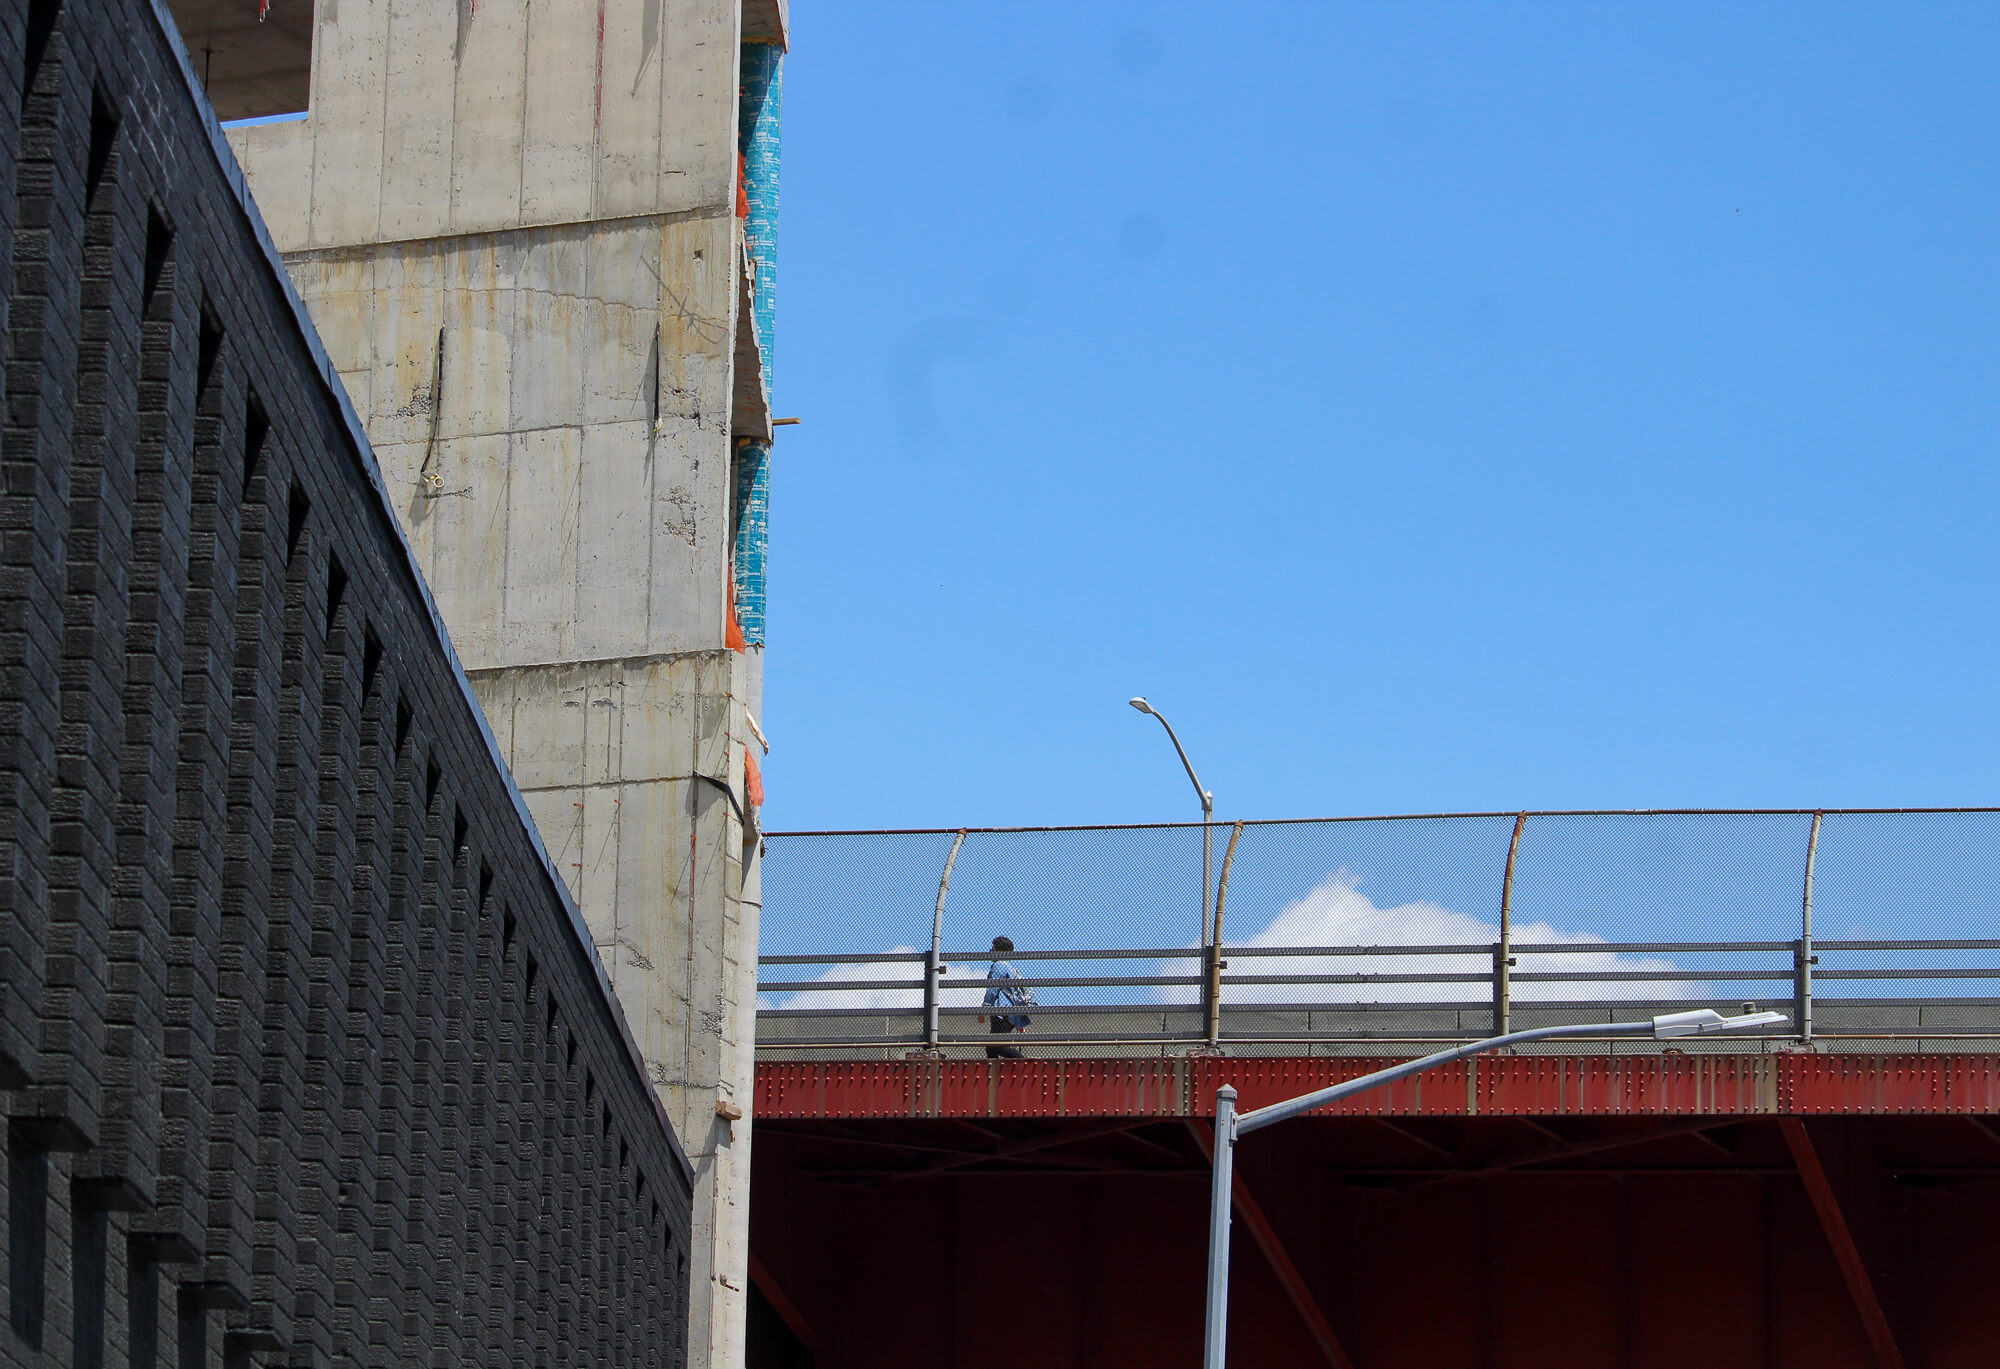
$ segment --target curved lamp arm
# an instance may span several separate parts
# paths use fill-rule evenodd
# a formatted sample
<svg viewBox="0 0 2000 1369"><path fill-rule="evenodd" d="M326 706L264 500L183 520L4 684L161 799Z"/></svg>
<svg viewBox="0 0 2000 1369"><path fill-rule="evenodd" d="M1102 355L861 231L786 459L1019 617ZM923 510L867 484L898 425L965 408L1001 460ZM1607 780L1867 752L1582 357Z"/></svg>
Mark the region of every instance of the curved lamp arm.
<svg viewBox="0 0 2000 1369"><path fill-rule="evenodd" d="M1202 805L1205 816L1213 813L1213 796L1201 783L1185 751L1169 721L1142 696L1133 698L1127 702L1137 710L1155 717L1162 725L1171 740Z"/></svg>

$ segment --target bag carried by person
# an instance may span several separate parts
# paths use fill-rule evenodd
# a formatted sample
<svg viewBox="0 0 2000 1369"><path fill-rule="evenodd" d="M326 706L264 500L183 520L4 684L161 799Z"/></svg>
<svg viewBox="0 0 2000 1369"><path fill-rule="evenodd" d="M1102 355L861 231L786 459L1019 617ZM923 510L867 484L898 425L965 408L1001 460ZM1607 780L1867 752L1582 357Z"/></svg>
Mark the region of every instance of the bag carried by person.
<svg viewBox="0 0 2000 1369"><path fill-rule="evenodd" d="M1020 1007L1038 1006L1033 986L1024 986L1010 987L1005 991L1013 1006ZM1006 1019L1009 1025L1019 1031L1031 1025L1032 1018L1025 1014L1009 1014Z"/></svg>

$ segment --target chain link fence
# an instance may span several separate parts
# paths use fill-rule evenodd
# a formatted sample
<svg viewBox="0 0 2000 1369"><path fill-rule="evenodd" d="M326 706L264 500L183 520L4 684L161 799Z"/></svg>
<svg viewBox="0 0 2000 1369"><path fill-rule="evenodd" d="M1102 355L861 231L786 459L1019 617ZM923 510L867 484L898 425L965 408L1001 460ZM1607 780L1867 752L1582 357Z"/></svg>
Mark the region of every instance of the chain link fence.
<svg viewBox="0 0 2000 1369"><path fill-rule="evenodd" d="M1683 1050L1768 1050L1817 1043L1846 1050L1991 1050L2000 1038L2000 809L1924 810L1543 812L1085 828L769 834L765 849L757 1047L775 1058L898 1058L915 1050L978 1056L993 1040L985 1021L991 939L1006 935L1018 949L1003 956L1035 994L1030 1030L1005 1042L1037 1054L1120 1055L1190 1052L1393 1054L1553 1022L1615 1021L1696 1007L1781 1009L1792 1015L1782 1034L1681 1045Z"/></svg>

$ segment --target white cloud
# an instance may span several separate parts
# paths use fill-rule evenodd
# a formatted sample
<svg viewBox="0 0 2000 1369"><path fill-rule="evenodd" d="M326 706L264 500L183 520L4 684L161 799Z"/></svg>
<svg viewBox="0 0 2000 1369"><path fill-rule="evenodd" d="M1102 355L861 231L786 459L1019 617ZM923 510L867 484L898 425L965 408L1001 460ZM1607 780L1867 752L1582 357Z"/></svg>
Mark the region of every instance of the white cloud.
<svg viewBox="0 0 2000 1369"><path fill-rule="evenodd" d="M1298 956L1232 955L1228 975L1478 974L1479 983L1321 983L1224 986L1229 1003L1476 1003L1490 1000L1490 945L1499 938L1499 926L1425 900L1381 908L1359 889L1360 877L1344 869L1280 910L1269 925L1247 938L1226 937L1233 947L1264 947L1468 945L1467 953ZM917 1011L922 1005L920 961L829 966L811 982L828 986L759 997L759 1009L857 1009L873 1011ZM1566 999L1629 1000L1674 999L1698 996L1690 982L1678 980L1515 982L1515 1001ZM1519 955L1515 973L1673 971L1673 961L1605 952ZM947 973L940 1003L952 1007L976 1006L985 994L984 965L963 965ZM1604 936L1536 922L1514 924L1516 944L1604 945ZM1180 1003L1199 999L1197 986L1172 986L1155 990L1154 1001ZM1201 962L1191 958L1157 963L1160 975L1199 975ZM1124 997L1117 990L1061 990L1061 1003L1087 1002L1099 994L1114 1002ZM838 984L882 980L911 980L910 988L842 990ZM1146 973L1139 963L1124 962L1107 973ZM1037 972L1060 975L1078 972L1053 963ZM915 948L899 945L892 952L915 955Z"/></svg>
<svg viewBox="0 0 2000 1369"><path fill-rule="evenodd" d="M1347 975L1466 974L1491 975L1490 945L1499 938L1499 926L1425 900L1381 908L1359 890L1360 878L1344 869L1281 910L1267 927L1246 939L1224 936L1233 946L1268 947L1447 945L1470 943L1463 955L1230 956L1229 975ZM1486 983L1376 983L1225 985L1223 998L1230 1003L1334 1003L1481 1002L1491 998ZM1675 980L1515 983L1515 1000L1590 999L1669 999L1689 996L1690 986ZM1672 961L1581 951L1556 955L1519 954L1515 973L1647 971L1674 971ZM1512 935L1516 944L1602 945L1606 939L1592 932L1564 930L1539 921L1514 924ZM1164 1001L1193 1001L1199 991L1180 987L1160 991ZM1198 962L1189 959L1162 969L1169 974L1198 974Z"/></svg>
<svg viewBox="0 0 2000 1369"><path fill-rule="evenodd" d="M759 1009L864 1009L874 1011L914 1011L922 1008L922 988L841 990L832 987L758 996ZM814 978L813 983L831 985L856 982L904 980L920 986L924 970L921 961L832 965ZM979 1004L986 988L983 966L953 966L947 974L940 1001L943 1006L961 1007ZM915 954L915 948L901 945L890 948L891 953ZM963 981L975 976L977 981L958 988L954 980Z"/></svg>

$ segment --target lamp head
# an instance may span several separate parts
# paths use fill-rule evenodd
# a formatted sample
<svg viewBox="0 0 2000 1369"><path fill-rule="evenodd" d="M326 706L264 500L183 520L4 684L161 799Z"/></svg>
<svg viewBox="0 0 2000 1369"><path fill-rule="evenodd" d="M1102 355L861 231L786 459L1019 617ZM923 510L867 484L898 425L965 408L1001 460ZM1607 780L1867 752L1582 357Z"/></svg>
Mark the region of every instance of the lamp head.
<svg viewBox="0 0 2000 1369"><path fill-rule="evenodd" d="M1661 1039L1707 1034L1763 1026L1784 1024L1789 1021L1788 1014L1770 1011L1753 1011L1726 1017L1712 1009L1700 1009L1692 1011L1654 1016L1653 1021L1654 1037Z"/></svg>
<svg viewBox="0 0 2000 1369"><path fill-rule="evenodd" d="M1131 707L1145 714L1152 714L1154 711L1146 699L1142 696L1132 698L1128 701Z"/></svg>

